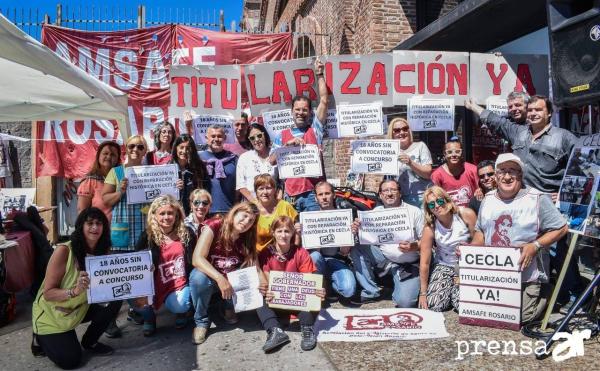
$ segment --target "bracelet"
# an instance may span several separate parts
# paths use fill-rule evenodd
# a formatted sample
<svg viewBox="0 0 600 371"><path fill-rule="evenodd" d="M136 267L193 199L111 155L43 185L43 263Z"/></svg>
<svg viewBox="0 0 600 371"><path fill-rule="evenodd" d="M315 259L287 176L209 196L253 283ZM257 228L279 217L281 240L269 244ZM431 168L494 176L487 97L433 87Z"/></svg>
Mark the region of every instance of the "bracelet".
<svg viewBox="0 0 600 371"><path fill-rule="evenodd" d="M425 296L428 294L424 293L419 293L419 296Z"/></svg>

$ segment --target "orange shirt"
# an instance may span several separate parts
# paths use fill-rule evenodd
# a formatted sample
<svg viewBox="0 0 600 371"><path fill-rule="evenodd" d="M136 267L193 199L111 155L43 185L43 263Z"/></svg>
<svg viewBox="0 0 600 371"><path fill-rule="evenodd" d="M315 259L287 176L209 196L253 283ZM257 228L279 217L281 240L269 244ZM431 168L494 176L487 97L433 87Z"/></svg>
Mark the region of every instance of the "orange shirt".
<svg viewBox="0 0 600 371"><path fill-rule="evenodd" d="M80 184L77 193L78 197L79 196L91 197L91 206L99 208L107 217L110 225L112 211L112 207L106 206L102 199L102 191L104 182L98 178L92 177L86 177Z"/></svg>

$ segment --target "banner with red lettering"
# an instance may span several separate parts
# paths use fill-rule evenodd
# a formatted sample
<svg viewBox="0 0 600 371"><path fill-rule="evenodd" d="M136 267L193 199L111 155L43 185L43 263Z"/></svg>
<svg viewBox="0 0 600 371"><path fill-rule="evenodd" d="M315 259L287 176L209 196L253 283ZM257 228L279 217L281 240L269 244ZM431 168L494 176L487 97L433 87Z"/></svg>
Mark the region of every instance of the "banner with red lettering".
<svg viewBox="0 0 600 371"><path fill-rule="evenodd" d="M216 65L254 63L291 58L293 50L292 33L265 35L255 35L209 31L188 27L172 25L122 31L90 32L45 25L42 31L42 42L58 54L100 80L130 94L129 105L129 116L132 135L143 134L152 147L152 132L155 123L169 117L170 96L169 85L169 74L171 65ZM37 163L36 176L60 176L75 178L83 176L89 169L100 141L110 139L122 141L115 124L97 121L40 122L36 125L39 142L36 152Z"/></svg>

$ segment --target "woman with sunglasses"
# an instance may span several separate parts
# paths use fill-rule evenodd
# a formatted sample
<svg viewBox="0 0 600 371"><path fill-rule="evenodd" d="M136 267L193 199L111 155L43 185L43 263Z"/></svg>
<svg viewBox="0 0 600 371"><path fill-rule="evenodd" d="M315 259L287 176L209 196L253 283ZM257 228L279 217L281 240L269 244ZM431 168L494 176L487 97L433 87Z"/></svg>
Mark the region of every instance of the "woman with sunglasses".
<svg viewBox="0 0 600 371"><path fill-rule="evenodd" d="M145 161L147 165L159 165L168 164L173 158L172 151L176 133L173 125L168 122L162 122L157 124L153 131L154 135L154 150L147 153L145 157Z"/></svg>
<svg viewBox="0 0 600 371"><path fill-rule="evenodd" d="M204 189L196 189L189 195L190 207L191 211L184 221L186 226L192 230L195 234L197 239L199 237L200 225L204 222L206 217L209 212L212 201L212 197L209 192Z"/></svg>
<svg viewBox="0 0 600 371"><path fill-rule="evenodd" d="M178 178L176 185L179 190L179 198L182 202L185 214L188 215L191 209L190 204L184 201L189 199L191 192L195 189L200 188L209 189L210 185L205 165L200 159L196 150L196 146L192 137L184 133L174 141L172 152L172 163L178 164Z"/></svg>
<svg viewBox="0 0 600 371"><path fill-rule="evenodd" d="M416 207L421 207L423 196L423 192L431 185L432 163L431 153L424 142L414 142L412 132L406 119L398 117L392 120L389 125L387 135L388 139L398 140L400 144L401 153L399 157L400 164L399 169L399 175L396 179L400 185L403 202L404 201Z"/></svg>
<svg viewBox="0 0 600 371"><path fill-rule="evenodd" d="M253 149L242 154L238 159L236 171L236 188L245 199L251 202L257 201L254 185L255 177L261 174L270 174L277 184L277 167L271 164L269 160L269 155L271 148L271 139L266 129L261 125L252 123L247 131L246 138L247 142L251 143Z"/></svg>
<svg viewBox="0 0 600 371"><path fill-rule="evenodd" d="M425 213L425 225L422 236L420 248L420 281L419 308L428 309L439 312L447 310L452 307L457 310L459 301L458 280L458 246L470 242L473 236L477 215L470 209L456 206L449 195L440 186L432 186L425 191L423 206ZM433 247L435 246L434 262L435 266L430 278L430 267Z"/></svg>
<svg viewBox="0 0 600 371"><path fill-rule="evenodd" d="M121 147L115 141L107 141L100 144L98 148L94 162L91 169L79 186L77 192L78 197L77 206L78 213L91 206L99 209L103 211L110 222L111 219L111 211L112 207L105 205L102 196L102 192L105 178L110 170L115 166L119 165L121 161L120 157L121 151Z"/></svg>

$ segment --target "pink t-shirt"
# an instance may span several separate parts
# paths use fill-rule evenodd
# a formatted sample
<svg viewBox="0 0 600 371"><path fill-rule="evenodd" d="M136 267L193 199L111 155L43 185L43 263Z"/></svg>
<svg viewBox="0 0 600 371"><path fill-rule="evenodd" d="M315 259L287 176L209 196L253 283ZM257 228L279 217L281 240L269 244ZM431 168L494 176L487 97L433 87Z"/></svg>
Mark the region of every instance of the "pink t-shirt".
<svg viewBox="0 0 600 371"><path fill-rule="evenodd" d="M248 151L248 149L244 148L240 143L236 141L235 143L227 143L223 145L224 149L233 153L239 156L244 153Z"/></svg>
<svg viewBox="0 0 600 371"><path fill-rule="evenodd" d="M92 177L87 177L81 182L77 191L77 196L91 197L91 206L96 207L102 211L107 217L110 224L111 219L112 207L105 205L102 198L102 191L104 183L102 180Z"/></svg>
<svg viewBox="0 0 600 371"><path fill-rule="evenodd" d="M456 205L468 207L469 201L473 196L478 187L478 180L477 167L470 163L464 162L464 170L458 178L451 175L441 166L432 172L431 179L434 184L443 188L450 196Z"/></svg>

